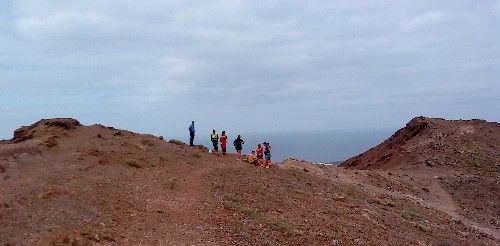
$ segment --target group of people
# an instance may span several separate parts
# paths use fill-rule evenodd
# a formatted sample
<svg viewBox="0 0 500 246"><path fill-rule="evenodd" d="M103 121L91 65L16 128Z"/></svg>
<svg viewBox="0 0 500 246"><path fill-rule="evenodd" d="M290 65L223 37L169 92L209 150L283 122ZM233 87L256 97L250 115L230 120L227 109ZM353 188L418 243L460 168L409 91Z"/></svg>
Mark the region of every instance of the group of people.
<svg viewBox="0 0 500 246"><path fill-rule="evenodd" d="M265 141L262 145L258 143L256 150L254 150L245 158L242 157L242 152L244 141L239 134L238 137L232 142L235 148L239 159L242 159L253 165L269 168L271 163L271 145ZM214 129L211 134L210 138L212 143L214 152L219 152L219 144L220 144L223 156L227 154L227 136L225 131L222 131L220 138L219 136L215 129ZM190 139L190 146L194 146L195 128L195 123L193 120L189 127Z"/></svg>
<svg viewBox="0 0 500 246"><path fill-rule="evenodd" d="M263 146L259 143L256 150L252 151L252 153L245 159L248 163L267 168L269 168L271 163L271 146L269 143L265 142L264 141Z"/></svg>

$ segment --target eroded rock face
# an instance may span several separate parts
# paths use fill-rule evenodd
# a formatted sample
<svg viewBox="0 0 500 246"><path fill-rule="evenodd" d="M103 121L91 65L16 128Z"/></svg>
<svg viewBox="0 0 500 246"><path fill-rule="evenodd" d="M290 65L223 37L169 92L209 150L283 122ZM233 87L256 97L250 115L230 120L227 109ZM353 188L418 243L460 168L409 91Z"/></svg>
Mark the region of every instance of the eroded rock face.
<svg viewBox="0 0 500 246"><path fill-rule="evenodd" d="M402 130L401 134L402 139L406 141L420 134L428 127L429 123L429 121L427 121L425 117L416 117L406 124L406 127Z"/></svg>
<svg viewBox="0 0 500 246"><path fill-rule="evenodd" d="M411 168L448 167L455 169L466 169L470 171L494 171L500 161L498 155L500 143L500 124L495 122L489 122L482 120L447 120L435 118L417 117L407 123L405 127L399 130L387 140L375 147L357 156L351 158L342 163L341 166L358 169L388 169Z"/></svg>
<svg viewBox="0 0 500 246"><path fill-rule="evenodd" d="M24 127L17 129L14 133L14 138L11 140L15 143L20 142L33 138L34 134L29 127Z"/></svg>
<svg viewBox="0 0 500 246"><path fill-rule="evenodd" d="M37 134L51 129L56 130L69 130L74 129L81 125L79 121L71 118L56 118L52 119L43 119L29 126L24 126L14 131L14 136L12 142L16 143L31 139Z"/></svg>
<svg viewBox="0 0 500 246"><path fill-rule="evenodd" d="M42 121L44 125L57 127L61 127L67 130L76 128L77 126L81 126L80 122L75 119L69 118L54 118L56 119L42 120Z"/></svg>

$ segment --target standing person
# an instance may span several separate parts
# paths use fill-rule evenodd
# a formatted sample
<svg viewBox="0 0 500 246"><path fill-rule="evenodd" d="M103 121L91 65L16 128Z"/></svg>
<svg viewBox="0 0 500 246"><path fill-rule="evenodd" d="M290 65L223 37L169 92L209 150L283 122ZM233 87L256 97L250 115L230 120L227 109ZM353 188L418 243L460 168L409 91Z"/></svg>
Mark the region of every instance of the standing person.
<svg viewBox="0 0 500 246"><path fill-rule="evenodd" d="M242 139L240 135L238 135L237 139L234 140L233 145L234 145L238 155L238 158L241 159L242 145L244 144L244 140Z"/></svg>
<svg viewBox="0 0 500 246"><path fill-rule="evenodd" d="M223 132L222 130L222 133L220 137L220 143L222 151L222 154L225 155L226 155L226 149L227 137L224 130Z"/></svg>
<svg viewBox="0 0 500 246"><path fill-rule="evenodd" d="M211 140L213 144L214 151L217 152L218 152L218 142L219 138L218 134L217 134L215 129L214 129L211 135Z"/></svg>
<svg viewBox="0 0 500 246"><path fill-rule="evenodd" d="M262 146L260 145L262 144L258 144L256 151L257 155L257 158L260 160L264 159L263 158L263 152L264 150Z"/></svg>
<svg viewBox="0 0 500 246"><path fill-rule="evenodd" d="M195 122L193 120L190 126L189 125L190 141L190 146L194 146L194 142L193 144L194 141L195 133L195 125L194 127Z"/></svg>
<svg viewBox="0 0 500 246"><path fill-rule="evenodd" d="M271 147L269 143L265 142L264 143L264 147L265 163L265 167L268 168L270 167L271 161Z"/></svg>

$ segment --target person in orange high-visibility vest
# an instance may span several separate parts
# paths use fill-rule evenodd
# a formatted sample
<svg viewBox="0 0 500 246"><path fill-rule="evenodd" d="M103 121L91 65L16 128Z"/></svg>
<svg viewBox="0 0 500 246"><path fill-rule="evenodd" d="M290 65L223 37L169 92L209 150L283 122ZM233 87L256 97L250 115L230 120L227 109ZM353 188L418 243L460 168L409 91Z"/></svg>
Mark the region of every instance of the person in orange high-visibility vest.
<svg viewBox="0 0 500 246"><path fill-rule="evenodd" d="M264 159L263 158L263 154L264 150L262 146L260 145L262 144L258 144L256 151L257 155L257 158L260 160Z"/></svg>
<svg viewBox="0 0 500 246"><path fill-rule="evenodd" d="M220 143L222 151L222 154L225 155L226 153L227 135L226 137L225 131L222 131L220 138Z"/></svg>

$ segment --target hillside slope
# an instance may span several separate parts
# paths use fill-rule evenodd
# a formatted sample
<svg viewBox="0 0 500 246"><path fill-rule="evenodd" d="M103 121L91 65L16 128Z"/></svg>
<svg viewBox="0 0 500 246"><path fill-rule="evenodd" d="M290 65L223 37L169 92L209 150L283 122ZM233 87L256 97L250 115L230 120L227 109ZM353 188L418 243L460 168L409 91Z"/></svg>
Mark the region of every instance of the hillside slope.
<svg viewBox="0 0 500 246"><path fill-rule="evenodd" d="M500 124L495 122L487 122L483 120L448 120L422 117L418 117L411 120L407 125L381 144L359 155L345 161L339 166L358 169L401 169L425 167L439 167L458 170L465 170L469 172L482 172L493 173L498 172L500 165Z"/></svg>
<svg viewBox="0 0 500 246"><path fill-rule="evenodd" d="M459 214L460 207L434 176L398 171L352 170L330 166L315 165L295 160L288 160L269 169L261 169L238 161L234 155L221 156L208 153L207 149L200 147L189 147L178 141L167 141L151 135L139 134L100 125L84 126L72 119L48 119L17 130L13 139L0 142L0 244L77 245L91 245L96 243L120 245L157 244L183 245L187 244L234 245L434 245L442 244L463 245L498 245L500 241L499 231L490 222ZM443 178L455 176L443 172Z"/></svg>
<svg viewBox="0 0 500 246"><path fill-rule="evenodd" d="M458 207L457 212L464 216L486 223L500 230L500 124L495 122L489 122L482 120L449 120L420 117L411 120L407 125L381 144L359 155L345 161L339 166L351 169L367 169L406 170L406 173L434 175L442 175L439 179L440 183L456 202Z"/></svg>

